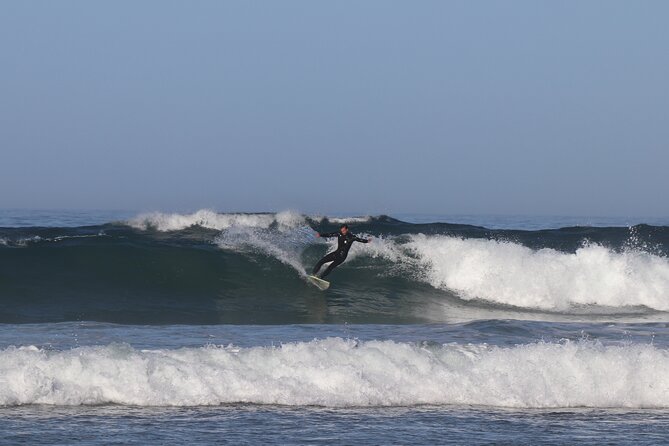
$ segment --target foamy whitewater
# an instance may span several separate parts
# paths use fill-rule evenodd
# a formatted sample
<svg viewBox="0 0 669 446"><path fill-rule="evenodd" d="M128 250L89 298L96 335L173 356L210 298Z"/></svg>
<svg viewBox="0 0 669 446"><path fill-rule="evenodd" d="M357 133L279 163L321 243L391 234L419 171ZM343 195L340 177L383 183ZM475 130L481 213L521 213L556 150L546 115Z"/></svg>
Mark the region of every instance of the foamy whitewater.
<svg viewBox="0 0 669 446"><path fill-rule="evenodd" d="M216 347L188 348L176 350L136 350L126 345L90 347L61 352L46 351L33 347L10 348L0 352L0 374L3 378L0 394L0 405L36 404L75 405L105 404L193 406L235 403L273 404L298 406L315 405L332 407L438 405L447 404L531 408L584 407L669 407L669 351L646 345L605 347L593 342L538 343L507 348L455 344L429 348L390 341L359 342L337 338L255 348Z"/></svg>
<svg viewBox="0 0 669 446"><path fill-rule="evenodd" d="M573 253L564 253L548 248L534 250L512 242L488 240L470 240L443 236L429 237L418 234L406 246L416 254L420 263L426 266L423 278L434 287L455 290L462 299L479 299L511 306L549 310L566 311L576 305L592 305L608 307L620 307L641 306L662 311L669 311L669 262L667 258L632 249L616 252L601 245L591 244L579 248Z"/></svg>
<svg viewBox="0 0 669 446"><path fill-rule="evenodd" d="M305 215L291 210L275 213L222 213L206 209L190 213L96 214L0 213L0 443L68 443L70 431L84 442L202 443L281 444L330 442L348 444L515 444L568 444L596 440L611 443L666 444L669 424L669 225L639 221L592 226L593 219L464 218L405 219L388 216ZM336 240L316 238L316 232L335 232L345 222L356 235L372 239L372 244L354 244L345 263L330 274L331 287L323 293L305 280L315 262L336 246ZM99 437L99 426L109 426L108 437ZM50 436L41 432L51 425Z"/></svg>

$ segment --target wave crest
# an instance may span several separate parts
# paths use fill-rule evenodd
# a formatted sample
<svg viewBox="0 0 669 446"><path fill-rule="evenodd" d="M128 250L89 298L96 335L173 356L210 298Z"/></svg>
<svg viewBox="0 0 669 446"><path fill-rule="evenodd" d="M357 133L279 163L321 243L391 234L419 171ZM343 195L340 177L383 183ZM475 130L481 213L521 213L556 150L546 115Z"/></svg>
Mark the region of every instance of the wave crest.
<svg viewBox="0 0 669 446"><path fill-rule="evenodd" d="M153 212L140 214L124 223L136 229L145 230L152 229L164 232L177 231L196 226L208 229L219 230L224 230L234 227L261 228L268 228L275 226L283 230L295 228L310 222L318 223L327 222L331 224L356 223L368 223L374 219L370 216L354 217L308 216L292 211L283 211L276 213L221 213L208 209L202 209L189 214Z"/></svg>
<svg viewBox="0 0 669 446"><path fill-rule="evenodd" d="M305 223L304 216L291 211L284 211L274 214L248 214L244 213L232 214L227 213L223 214L208 209L204 209L190 214L168 213L157 212L140 214L126 223L132 227L142 230L153 229L164 232L181 230L196 226L208 229L223 230L233 227L268 228L273 225L287 229L299 226Z"/></svg>

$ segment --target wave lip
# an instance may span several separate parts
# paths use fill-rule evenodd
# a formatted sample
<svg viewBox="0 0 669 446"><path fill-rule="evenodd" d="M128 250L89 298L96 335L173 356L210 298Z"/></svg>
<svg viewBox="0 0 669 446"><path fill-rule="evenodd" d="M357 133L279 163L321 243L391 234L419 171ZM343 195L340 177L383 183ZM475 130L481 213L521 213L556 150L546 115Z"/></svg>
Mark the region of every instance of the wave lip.
<svg viewBox="0 0 669 446"><path fill-rule="evenodd" d="M304 223L304 217L291 211L285 211L274 214L242 213L222 214L206 208L190 214L166 213L157 212L141 214L125 222L132 227L141 230L153 229L163 232L183 230L195 226L199 226L203 228L218 230L224 230L233 227L268 228L274 224L284 228L296 227Z"/></svg>
<svg viewBox="0 0 669 446"><path fill-rule="evenodd" d="M328 216L311 216L303 215L293 211L283 211L275 213L221 213L208 209L202 209L189 214L153 212L140 214L124 222L133 228L143 230L153 229L163 232L180 231L194 226L198 226L207 229L224 230L236 227L266 229L275 225L280 229L290 229L304 225L308 222L319 223L326 222L332 224L365 224L373 221L375 217L367 216L338 217Z"/></svg>
<svg viewBox="0 0 669 446"><path fill-rule="evenodd" d="M272 347L235 348L231 347L184 348L177 350L136 350L124 344L72 349L68 351L47 351L32 347L10 348L0 352L0 404L6 406L29 404L73 405L92 404L116 404L154 406L186 406L234 403L275 404L296 406L313 405L332 407L438 405L476 405L521 408L598 407L644 408L669 408L669 351L646 345L605 346L592 342L539 343L509 347L451 344L435 347L389 341L358 342L337 337Z"/></svg>

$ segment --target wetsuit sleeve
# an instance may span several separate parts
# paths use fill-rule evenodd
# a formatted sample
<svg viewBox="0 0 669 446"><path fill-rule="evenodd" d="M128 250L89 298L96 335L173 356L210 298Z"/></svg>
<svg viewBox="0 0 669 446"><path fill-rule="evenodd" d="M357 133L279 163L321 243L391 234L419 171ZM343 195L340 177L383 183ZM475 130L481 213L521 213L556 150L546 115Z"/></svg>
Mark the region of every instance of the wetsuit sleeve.
<svg viewBox="0 0 669 446"><path fill-rule="evenodd" d="M334 237L338 236L339 233L337 232L334 232L330 233L319 233L320 237L325 238Z"/></svg>
<svg viewBox="0 0 669 446"><path fill-rule="evenodd" d="M363 243L368 243L369 241L368 239L364 239L356 236L354 237L354 241L355 241Z"/></svg>

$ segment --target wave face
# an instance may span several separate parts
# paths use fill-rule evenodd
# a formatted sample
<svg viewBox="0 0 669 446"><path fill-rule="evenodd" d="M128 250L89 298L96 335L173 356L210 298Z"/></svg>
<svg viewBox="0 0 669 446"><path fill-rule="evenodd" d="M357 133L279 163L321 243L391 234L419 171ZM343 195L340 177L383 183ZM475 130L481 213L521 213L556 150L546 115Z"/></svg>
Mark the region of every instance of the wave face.
<svg viewBox="0 0 669 446"><path fill-rule="evenodd" d="M648 316L669 310L669 227L644 225L606 228L578 227L534 231L494 230L476 226L442 223L411 224L387 216L344 218L307 216L291 212L255 214L222 214L206 210L190 214L143 214L125 221L82 227L28 227L0 228L0 322L14 323L89 320L130 324L269 324L334 322L373 323L408 323L498 317L529 317L538 314L589 317L624 315ZM346 262L331 275L333 286L324 294L305 283L305 272L334 245L315 238L313 231L335 231L341 222L350 222L353 232L375 238L370 245L355 244Z"/></svg>
<svg viewBox="0 0 669 446"><path fill-rule="evenodd" d="M507 347L491 347L484 344L452 344L429 346L389 341L358 341L330 338L273 347L234 348L224 347L186 348L175 350L136 350L125 344L78 348L66 351L48 351L33 347L9 348L0 352L0 376L4 377L0 391L0 405L9 406L29 404L80 405L118 404L152 406L187 406L241 403L339 407L437 405L476 405L523 408L597 407L646 408L669 408L669 352L649 345L605 346L592 342L538 343Z"/></svg>

